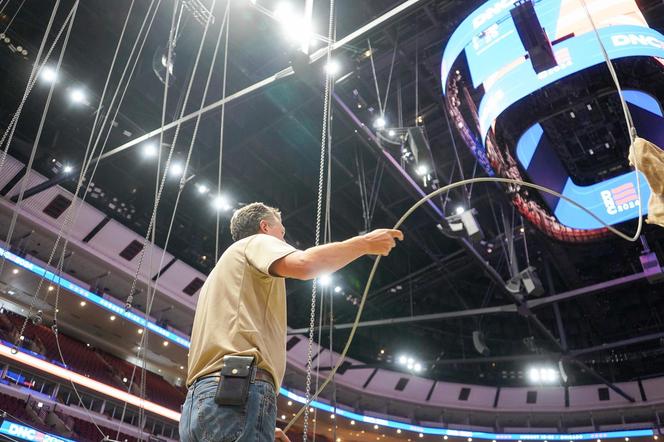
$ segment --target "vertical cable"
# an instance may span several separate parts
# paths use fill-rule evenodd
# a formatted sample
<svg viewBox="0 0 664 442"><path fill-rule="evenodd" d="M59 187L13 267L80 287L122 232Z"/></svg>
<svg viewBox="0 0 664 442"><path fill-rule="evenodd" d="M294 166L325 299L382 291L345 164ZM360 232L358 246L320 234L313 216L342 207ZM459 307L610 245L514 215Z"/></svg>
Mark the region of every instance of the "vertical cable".
<svg viewBox="0 0 664 442"><path fill-rule="evenodd" d="M225 118L226 103L224 102L221 107L220 126L219 160L218 169L217 193L216 198L221 198L221 192L222 167L224 138ZM227 91L227 77L228 59L229 43L230 21L230 17L232 0L229 0L224 50L223 72L222 87L222 100L225 100ZM220 213L217 209L216 216L215 243L215 265L218 260L220 236Z"/></svg>

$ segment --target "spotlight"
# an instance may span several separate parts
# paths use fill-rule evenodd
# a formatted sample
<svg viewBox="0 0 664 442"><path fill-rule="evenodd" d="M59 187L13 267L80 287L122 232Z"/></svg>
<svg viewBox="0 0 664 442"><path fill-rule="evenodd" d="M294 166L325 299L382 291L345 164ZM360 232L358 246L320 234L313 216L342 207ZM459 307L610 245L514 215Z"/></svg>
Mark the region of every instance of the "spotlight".
<svg viewBox="0 0 664 442"><path fill-rule="evenodd" d="M528 372L528 376L529 380L533 383L539 383L541 380L540 370L536 368L531 368Z"/></svg>
<svg viewBox="0 0 664 442"><path fill-rule="evenodd" d="M70 165L65 165L63 168L63 172L66 174L68 174L72 172L73 171L73 167Z"/></svg>
<svg viewBox="0 0 664 442"><path fill-rule="evenodd" d="M320 286L326 287L330 285L332 281L332 279L331 275L325 274L326 275L322 275L318 278L318 282L322 285Z"/></svg>
<svg viewBox="0 0 664 442"><path fill-rule="evenodd" d="M420 373L422 370L423 369L421 364L419 363L415 363L413 367L413 368L416 373Z"/></svg>
<svg viewBox="0 0 664 442"><path fill-rule="evenodd" d="M421 164L417 166L416 171L417 175L422 176L424 176L428 174L429 173L429 169L425 164Z"/></svg>
<svg viewBox="0 0 664 442"><path fill-rule="evenodd" d="M328 75L333 76L337 75L340 71L341 70L341 66L339 62L335 60L330 60L325 66L325 71Z"/></svg>
<svg viewBox="0 0 664 442"><path fill-rule="evenodd" d="M51 67L45 66L41 71L40 77L43 82L48 83L52 83L56 81L57 79L57 74L55 70Z"/></svg>
<svg viewBox="0 0 664 442"><path fill-rule="evenodd" d="M334 289L335 294L336 293L340 293L342 292L342 288L340 286L336 286Z"/></svg>
<svg viewBox="0 0 664 442"><path fill-rule="evenodd" d="M115 315L111 315L109 319L112 321L115 321L116 320L116 316Z"/></svg>
<svg viewBox="0 0 664 442"><path fill-rule="evenodd" d="M85 305L87 304L86 301L81 301L80 304L81 307L87 306Z"/></svg>
<svg viewBox="0 0 664 442"><path fill-rule="evenodd" d="M74 89L70 91L69 97L72 102L76 104L84 104L86 100L86 96L85 92L81 89Z"/></svg>
<svg viewBox="0 0 664 442"><path fill-rule="evenodd" d="M170 344L169 343L168 341L163 341L163 346L166 347Z"/></svg>
<svg viewBox="0 0 664 442"><path fill-rule="evenodd" d="M528 378L531 383L540 384L552 384L556 382L559 378L559 372L555 369L551 367L533 367L528 370Z"/></svg>
<svg viewBox="0 0 664 442"><path fill-rule="evenodd" d="M225 196L221 195L217 195L212 201L212 205L215 210L218 211L227 211L231 209L231 206L229 201Z"/></svg>
<svg viewBox="0 0 664 442"><path fill-rule="evenodd" d="M308 45L312 38L313 34L310 24L305 22L304 18L293 10L292 4L283 2L278 5L274 11L274 17L281 25L286 38L294 44L300 46L304 46Z"/></svg>
<svg viewBox="0 0 664 442"><path fill-rule="evenodd" d="M196 186L197 190L199 194L206 194L208 193L210 189L205 184L197 183Z"/></svg>
<svg viewBox="0 0 664 442"><path fill-rule="evenodd" d="M472 241L478 241L482 239L483 234L479 225L475 217L475 210L471 209L467 210L462 207L456 207L456 214L448 217L446 225L440 224L436 227L447 236L466 237Z"/></svg>
<svg viewBox="0 0 664 442"><path fill-rule="evenodd" d="M535 268L531 266L527 268L509 280L508 284L508 288L514 292L519 291L522 286L523 289L528 296L534 297L538 297L546 293L538 276Z"/></svg>
<svg viewBox="0 0 664 442"><path fill-rule="evenodd" d="M396 131L394 129L390 129L388 132L388 136L391 137L397 136L396 135Z"/></svg>
<svg viewBox="0 0 664 442"><path fill-rule="evenodd" d="M173 178L177 178L181 177L184 171L182 164L178 162L175 162L170 165L168 172Z"/></svg>
<svg viewBox="0 0 664 442"><path fill-rule="evenodd" d="M403 365L405 365L406 364L408 359L405 355L401 355L399 358L399 363Z"/></svg>
<svg viewBox="0 0 664 442"><path fill-rule="evenodd" d="M19 273L19 270L15 268L15 269L12 270L12 273L16 275L17 274Z"/></svg>
<svg viewBox="0 0 664 442"><path fill-rule="evenodd" d="M386 121L384 117L383 116L379 116L381 117L376 118L373 123L373 127L377 129L383 129L386 125Z"/></svg>
<svg viewBox="0 0 664 442"><path fill-rule="evenodd" d="M142 151L142 153L143 157L148 158L152 158L158 155L158 149L156 143L147 143L143 146Z"/></svg>

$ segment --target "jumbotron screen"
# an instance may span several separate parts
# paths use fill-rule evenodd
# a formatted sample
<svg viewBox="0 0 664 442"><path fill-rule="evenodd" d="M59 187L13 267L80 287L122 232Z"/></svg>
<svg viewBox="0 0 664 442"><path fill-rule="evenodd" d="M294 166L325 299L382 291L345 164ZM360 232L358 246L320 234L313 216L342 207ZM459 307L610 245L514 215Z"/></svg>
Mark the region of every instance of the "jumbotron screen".
<svg viewBox="0 0 664 442"><path fill-rule="evenodd" d="M535 24L541 27L550 43L555 60L554 67L537 72L519 34L512 12L526 0L490 0L476 9L454 31L444 51L441 69L444 92L456 126L487 173L508 176L505 170L516 162L532 182L556 182L556 190L589 208L604 222L611 225L635 218L640 213L634 192L640 187L643 201L647 201L650 191L644 178L638 186L635 173L628 173L587 186L577 185L561 163L558 169L551 167L556 151L549 147L555 140L548 138L545 132L534 138L542 130L537 123L523 134L513 134L520 141L518 145L489 149L490 137L500 116L522 99L570 76L605 62L595 31L585 9L587 7L609 58L613 60L632 57L655 59L664 66L664 35L649 27L635 0L584 0L563 0L531 0L536 17ZM590 231L601 228L601 224L567 202L542 196L548 209L560 225L552 230L567 228ZM629 92L627 99L630 109L639 116L637 123L659 126L664 135L664 120L659 99L637 90ZM472 94L458 94L459 82L453 79L463 75L463 87L472 90ZM512 156L500 153L505 147L514 152ZM465 60L467 64L460 72L460 60ZM553 168L562 172L552 178ZM495 169L499 162L504 170ZM446 90L454 85L455 90Z"/></svg>

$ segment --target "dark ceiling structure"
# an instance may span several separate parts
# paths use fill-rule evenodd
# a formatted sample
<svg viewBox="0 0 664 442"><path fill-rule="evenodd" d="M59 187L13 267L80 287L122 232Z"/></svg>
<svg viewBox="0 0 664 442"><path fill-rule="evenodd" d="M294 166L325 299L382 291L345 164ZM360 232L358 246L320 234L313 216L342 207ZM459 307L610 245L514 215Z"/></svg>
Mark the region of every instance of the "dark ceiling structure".
<svg viewBox="0 0 664 442"><path fill-rule="evenodd" d="M535 361L568 362L570 384L625 381L664 374L664 299L661 286L639 277L644 243L627 243L614 237L578 246L553 240L520 219L503 187L491 184L461 188L434 202L440 211L452 216L458 206L475 209L485 239L468 243L444 236L437 227L442 219L430 206L421 209L403 225L406 241L382 262L350 356L370 366L399 368L395 363L401 353L413 354L424 363L426 378L503 386L524 384L528 365ZM447 121L439 74L442 51L452 30L480 1L440 0L423 1L337 52L343 70L335 82L332 116L330 211L331 240L341 240L372 228L389 227L420 197L413 186L387 159L388 155L403 162L401 149L367 135L380 107L375 84L386 107L388 127L423 126L428 139L440 185L483 173ZM280 80L226 105L223 152L220 157L220 111L208 112L201 120L192 154L188 181L180 198L168 251L206 274L214 265L216 221L209 197L197 192L197 184L215 189L220 169L222 188L234 208L256 200L281 208L289 242L302 249L314 244L316 204L323 111L323 75L319 65L314 69ZM48 178L60 176L65 166L81 164L113 54L132 1L81 1L33 167ZM171 1L134 3L114 75L118 78L145 17L157 12L105 149L109 150L161 126L164 84L154 72L167 46L173 6ZM100 162L87 201L144 236L153 210L157 161L141 156L141 144ZM236 92L289 66L293 53L274 21L245 2L231 2L228 57L227 92ZM27 2L16 16L10 6L0 17L10 43L0 42L0 127L5 131L20 101L50 12L36 2ZM167 123L199 108L215 37L207 37L203 61L186 108L182 109L203 26L188 10L182 12L173 71L165 113ZM366 258L333 276L343 293L328 292L333 301L334 347L338 352L344 343L372 262ZM22 161L28 160L49 87L38 82L25 106L9 152ZM336 10L336 35L342 37L403 2L393 0L339 1ZM528 265L535 267L545 289L542 297L526 299L518 309L500 281L509 281L515 258L520 271ZM310 283L289 282L289 326L301 332L308 324ZM156 243L163 246L177 195L177 180L168 180L157 215ZM654 0L638 1L651 27L664 30L664 3ZM646 225L643 235L650 249L664 259L664 230ZM218 56L206 103L222 98L222 55ZM174 159L184 161L195 125L185 124L174 148ZM580 177L597 165L583 153L569 151L569 162ZM221 214L220 252L230 244L229 210ZM88 95L88 105L72 105L66 91L80 85ZM598 131L616 124L609 112L589 123ZM225 2L217 4L210 33L216 35L224 15ZM625 156L604 157L601 167L624 166ZM55 23L61 25L74 2L63 0ZM326 7L314 11L319 30L328 22ZM489 350L480 355L473 340L480 333ZM428 192L433 186L412 173L412 178ZM173 131L165 133L163 151L171 147ZM61 184L73 192L76 183L72 179ZM634 231L635 222L619 226L623 231ZM258 2L267 9L275 8L273 1ZM610 105L598 97L597 108Z"/></svg>

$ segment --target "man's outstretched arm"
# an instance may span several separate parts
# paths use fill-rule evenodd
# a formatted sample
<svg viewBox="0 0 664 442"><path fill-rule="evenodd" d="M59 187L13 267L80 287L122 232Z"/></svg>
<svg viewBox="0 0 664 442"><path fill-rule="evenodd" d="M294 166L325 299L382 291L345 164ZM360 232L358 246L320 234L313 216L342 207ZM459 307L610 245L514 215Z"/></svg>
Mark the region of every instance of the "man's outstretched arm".
<svg viewBox="0 0 664 442"><path fill-rule="evenodd" d="M357 236L342 242L331 243L315 247L302 251L297 251L275 261L270 267L270 273L275 276L304 280L312 279L324 274L332 273L344 267L355 260L365 255L378 255L387 256L396 244L395 239L403 240L403 234L400 230L384 229L378 229L363 235Z"/></svg>

